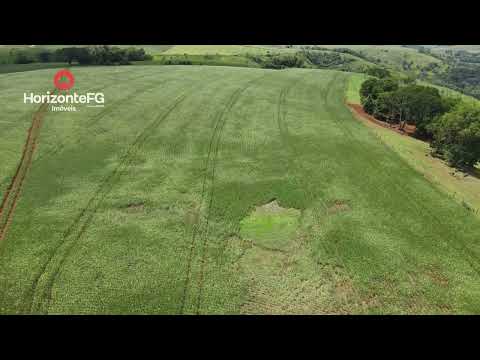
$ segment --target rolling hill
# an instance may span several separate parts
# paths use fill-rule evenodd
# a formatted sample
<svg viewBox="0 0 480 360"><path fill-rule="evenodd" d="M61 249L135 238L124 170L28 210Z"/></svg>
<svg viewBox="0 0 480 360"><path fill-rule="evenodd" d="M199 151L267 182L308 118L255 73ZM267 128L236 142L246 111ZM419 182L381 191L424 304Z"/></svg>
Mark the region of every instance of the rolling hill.
<svg viewBox="0 0 480 360"><path fill-rule="evenodd" d="M208 66L75 67L75 92L103 91L106 101L105 108L82 108L76 112L54 112L21 103L24 90L42 93L50 89L54 69L0 75L0 104L4 110L0 125L0 193L8 192L33 118L38 120L36 144L19 196L0 213L0 225L4 238L0 246L0 313L5 314L266 314L355 313L365 314L480 313L480 220L433 184L352 115L344 102L347 92L355 92L350 73L330 70L306 69L274 70Z"/></svg>

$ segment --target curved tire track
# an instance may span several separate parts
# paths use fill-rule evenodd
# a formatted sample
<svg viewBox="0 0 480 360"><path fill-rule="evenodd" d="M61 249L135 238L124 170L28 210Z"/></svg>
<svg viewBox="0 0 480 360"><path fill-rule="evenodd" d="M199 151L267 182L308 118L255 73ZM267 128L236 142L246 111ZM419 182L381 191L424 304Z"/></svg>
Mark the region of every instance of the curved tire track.
<svg viewBox="0 0 480 360"><path fill-rule="evenodd" d="M28 171L31 166L33 157L36 147L44 115L48 107L48 104L42 104L38 110L34 113L31 126L30 127L27 134L27 138L23 149L22 156L12 179L3 198L0 208L0 245L5 238L9 227L12 221L13 216L22 188L24 182L27 175Z"/></svg>
<svg viewBox="0 0 480 360"><path fill-rule="evenodd" d="M210 139L208 152L204 170L205 174L202 184L202 190L200 204L200 210L205 198L208 174L211 163L213 163L211 171L211 183L210 198L206 221L204 225L201 224L194 227L190 245L190 249L187 261L187 268L185 282L183 290L180 309L180 313L184 314L188 291L190 286L192 274L193 256L196 246L199 230L197 229L204 227L200 234L202 240L202 248L201 265L199 285L199 295L196 304L196 313L199 314L199 307L203 284L203 278L206 249L206 245L208 234L208 227L210 219L210 212L213 200L216 160L224 126L226 122L226 116L237 102L243 92L254 83L262 79L268 75L263 75L249 81L242 87L234 91L227 102L226 106L216 114L215 126Z"/></svg>
<svg viewBox="0 0 480 360"><path fill-rule="evenodd" d="M115 169L108 175L104 179L98 187L96 191L74 221L64 233L62 239L52 252L34 281L30 293L31 300L29 307L29 312L47 312L49 304L51 300L53 285L66 259L75 245L82 236L92 221L96 212L103 201L110 192L114 183L117 181L116 175L120 173L122 169L128 166L134 152L139 149L155 130L185 99L187 95L183 94L177 98L167 111L158 116L138 134L134 141L129 147ZM38 293L38 286L41 280L47 273L49 265L53 263L56 255L60 252L62 247L65 248L58 261L58 265L53 270L51 275L46 281L45 287L40 296ZM35 301L37 297L40 297L37 306ZM83 219L83 224L81 225Z"/></svg>
<svg viewBox="0 0 480 360"><path fill-rule="evenodd" d="M89 128L103 118L117 110L121 106L136 98L141 95L166 83L174 79L167 79L158 83L148 85L143 87L139 90L122 98L115 101L107 107L102 110L98 113L92 116L86 124L85 128ZM67 143L70 145L75 145L79 143L82 139L81 137L71 135L73 136L65 137L64 136L63 140L69 140L74 138L77 140L72 142L66 141L59 143L55 145L47 152L38 157L35 161L39 161L47 157L54 156L64 148ZM99 89L102 90L110 86L107 86Z"/></svg>

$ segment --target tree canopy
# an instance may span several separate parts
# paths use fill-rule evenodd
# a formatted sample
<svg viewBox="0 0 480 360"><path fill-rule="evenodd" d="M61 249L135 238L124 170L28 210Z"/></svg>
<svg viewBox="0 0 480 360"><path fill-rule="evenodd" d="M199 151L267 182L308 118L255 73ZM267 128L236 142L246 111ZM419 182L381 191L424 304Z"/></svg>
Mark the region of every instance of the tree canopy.
<svg viewBox="0 0 480 360"><path fill-rule="evenodd" d="M460 103L453 110L445 114L432 123L430 127L434 137L432 145L437 153L443 156L452 165L460 167L472 167L480 161L480 105L472 103Z"/></svg>

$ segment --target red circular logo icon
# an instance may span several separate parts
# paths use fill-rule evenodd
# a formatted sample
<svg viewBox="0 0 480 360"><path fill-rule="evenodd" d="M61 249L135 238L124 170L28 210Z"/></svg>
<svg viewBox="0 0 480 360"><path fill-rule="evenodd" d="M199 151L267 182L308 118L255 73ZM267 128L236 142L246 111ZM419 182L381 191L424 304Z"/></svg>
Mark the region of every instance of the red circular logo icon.
<svg viewBox="0 0 480 360"><path fill-rule="evenodd" d="M75 79L73 75L70 71L66 69L62 69L55 74L54 79L54 83L56 88L60 90L68 90L73 87L75 80Z"/></svg>

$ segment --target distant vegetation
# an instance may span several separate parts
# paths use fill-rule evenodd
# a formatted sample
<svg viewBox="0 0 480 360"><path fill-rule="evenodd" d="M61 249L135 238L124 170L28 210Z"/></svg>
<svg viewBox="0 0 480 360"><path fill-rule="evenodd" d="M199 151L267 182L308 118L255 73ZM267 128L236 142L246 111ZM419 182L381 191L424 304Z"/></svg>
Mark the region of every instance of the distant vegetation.
<svg viewBox="0 0 480 360"><path fill-rule="evenodd" d="M462 50L448 49L439 51L429 47L420 45L412 45L408 47L414 48L419 52L439 59L447 65L445 71L437 72L431 80L435 83L441 85L457 90L480 99L480 53L473 52Z"/></svg>
<svg viewBox="0 0 480 360"><path fill-rule="evenodd" d="M151 55L146 54L145 49L133 47L128 48L114 47L105 45L103 46L67 47L57 49L41 48L10 49L7 54L3 54L2 61L5 64L21 64L44 63L69 63L67 64L77 63L83 65L127 65L134 61L143 61L152 59Z"/></svg>

